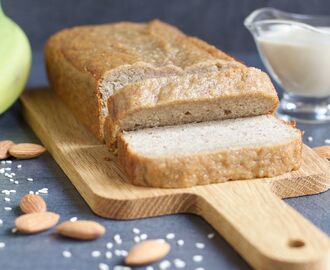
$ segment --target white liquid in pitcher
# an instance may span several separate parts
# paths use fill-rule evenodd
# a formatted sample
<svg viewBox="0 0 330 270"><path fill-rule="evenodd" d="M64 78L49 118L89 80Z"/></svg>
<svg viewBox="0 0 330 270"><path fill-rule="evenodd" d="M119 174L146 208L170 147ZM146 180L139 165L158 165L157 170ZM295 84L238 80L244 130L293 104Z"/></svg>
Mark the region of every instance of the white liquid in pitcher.
<svg viewBox="0 0 330 270"><path fill-rule="evenodd" d="M319 33L311 30L307 30L299 27L286 25L276 25L269 31L262 33L256 40L263 59L277 79L286 91L294 93L301 96L316 97L323 97L330 96L330 28L319 28L326 33Z"/></svg>

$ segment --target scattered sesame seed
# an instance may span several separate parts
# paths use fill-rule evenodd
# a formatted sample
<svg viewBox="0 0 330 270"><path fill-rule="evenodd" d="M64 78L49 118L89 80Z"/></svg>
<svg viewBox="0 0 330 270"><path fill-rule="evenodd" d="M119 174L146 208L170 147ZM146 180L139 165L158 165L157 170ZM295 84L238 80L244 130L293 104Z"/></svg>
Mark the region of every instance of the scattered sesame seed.
<svg viewBox="0 0 330 270"><path fill-rule="evenodd" d="M10 179L10 182L14 182L14 179Z"/></svg>
<svg viewBox="0 0 330 270"><path fill-rule="evenodd" d="M5 168L5 171L11 171L11 169L12 168L9 167Z"/></svg>
<svg viewBox="0 0 330 270"><path fill-rule="evenodd" d="M74 222L78 220L78 218L77 217L73 217L69 219L71 220L69 221Z"/></svg>
<svg viewBox="0 0 330 270"><path fill-rule="evenodd" d="M159 265L159 268L162 270L163 270L167 269L171 267L171 262L167 260L162 261Z"/></svg>
<svg viewBox="0 0 330 270"><path fill-rule="evenodd" d="M98 267L99 269L100 270L109 270L110 269L108 265L104 263L99 263Z"/></svg>
<svg viewBox="0 0 330 270"><path fill-rule="evenodd" d="M6 160L7 165L8 164L12 164L12 161L10 160Z"/></svg>
<svg viewBox="0 0 330 270"><path fill-rule="evenodd" d="M3 221L4 220L0 219L0 225L3 225Z"/></svg>
<svg viewBox="0 0 330 270"><path fill-rule="evenodd" d="M129 253L125 250L120 250L116 249L114 252L116 256L127 256L128 254Z"/></svg>
<svg viewBox="0 0 330 270"><path fill-rule="evenodd" d="M6 197L3 199L7 202L10 202L10 198Z"/></svg>
<svg viewBox="0 0 330 270"><path fill-rule="evenodd" d="M0 173L3 174L4 174L5 171L4 168L0 168Z"/></svg>
<svg viewBox="0 0 330 270"><path fill-rule="evenodd" d="M202 267L199 267L194 270L206 270Z"/></svg>
<svg viewBox="0 0 330 270"><path fill-rule="evenodd" d="M120 235L118 234L117 233L114 237L114 240L119 246L122 242L122 240Z"/></svg>
<svg viewBox="0 0 330 270"><path fill-rule="evenodd" d="M184 268L186 265L185 261L182 260L177 258L176 260L175 258L173 262L176 268Z"/></svg>
<svg viewBox="0 0 330 270"><path fill-rule="evenodd" d="M10 193L16 193L16 190L9 190Z"/></svg>
<svg viewBox="0 0 330 270"><path fill-rule="evenodd" d="M124 266L118 265L114 267L113 270L131 270L132 268L128 266Z"/></svg>
<svg viewBox="0 0 330 270"><path fill-rule="evenodd" d="M134 242L137 243L139 243L141 240L139 236L135 236L134 238Z"/></svg>
<svg viewBox="0 0 330 270"><path fill-rule="evenodd" d="M193 257L193 261L196 262L201 262L203 260L203 256L199 255L194 255Z"/></svg>
<svg viewBox="0 0 330 270"><path fill-rule="evenodd" d="M106 248L108 249L112 249L113 245L113 243L109 242L106 244Z"/></svg>
<svg viewBox="0 0 330 270"><path fill-rule="evenodd" d="M7 211L11 211L13 209L10 207L4 207L4 210Z"/></svg>
<svg viewBox="0 0 330 270"><path fill-rule="evenodd" d="M11 231L14 235L17 231L17 228L15 227L11 229Z"/></svg>
<svg viewBox="0 0 330 270"><path fill-rule="evenodd" d="M146 240L148 238L147 234L141 234L140 237L141 240Z"/></svg>
<svg viewBox="0 0 330 270"><path fill-rule="evenodd" d="M155 269L151 266L147 266L146 269L147 270L153 270Z"/></svg>
<svg viewBox="0 0 330 270"><path fill-rule="evenodd" d="M137 228L133 228L132 230L134 234L140 234L140 230Z"/></svg>
<svg viewBox="0 0 330 270"><path fill-rule="evenodd" d="M66 250L65 249L62 253L63 257L68 258L72 257L72 253L70 251Z"/></svg>
<svg viewBox="0 0 330 270"><path fill-rule="evenodd" d="M0 247L1 249L5 247L7 245L3 242L0 242Z"/></svg>
<svg viewBox="0 0 330 270"><path fill-rule="evenodd" d="M175 238L175 234L174 233L170 233L166 235L166 238L169 239L174 239Z"/></svg>
<svg viewBox="0 0 330 270"><path fill-rule="evenodd" d="M31 182L35 180L34 179L29 177L29 178L26 179L26 180Z"/></svg>
<svg viewBox="0 0 330 270"><path fill-rule="evenodd" d="M177 245L182 246L184 245L184 240L181 239L177 241Z"/></svg>
<svg viewBox="0 0 330 270"><path fill-rule="evenodd" d="M330 139L325 139L325 141L323 141L327 144L330 144Z"/></svg>
<svg viewBox="0 0 330 270"><path fill-rule="evenodd" d="M14 184L18 185L19 183L20 182L16 180L15 182L14 180Z"/></svg>
<svg viewBox="0 0 330 270"><path fill-rule="evenodd" d="M22 165L20 164L16 166L18 167L16 168L21 169L22 167Z"/></svg>
<svg viewBox="0 0 330 270"><path fill-rule="evenodd" d="M102 256L101 255L101 252L97 250L95 250L91 252L91 256L95 258L98 257Z"/></svg>
<svg viewBox="0 0 330 270"><path fill-rule="evenodd" d="M211 234L208 234L207 238L208 236L208 239L210 239L214 238L215 234L213 233L209 233Z"/></svg>
<svg viewBox="0 0 330 270"><path fill-rule="evenodd" d="M107 259L111 259L112 257L112 252L111 251L107 251L105 254L105 256Z"/></svg>
<svg viewBox="0 0 330 270"><path fill-rule="evenodd" d="M33 191L29 191L29 194L34 194L34 192Z"/></svg>
<svg viewBox="0 0 330 270"><path fill-rule="evenodd" d="M16 176L16 174L15 173L11 173L11 176Z"/></svg>
<svg viewBox="0 0 330 270"><path fill-rule="evenodd" d="M40 195L39 194L38 190L37 192L35 192L36 195Z"/></svg>
<svg viewBox="0 0 330 270"><path fill-rule="evenodd" d="M200 249L204 249L205 245L204 243L197 243L195 244L196 248Z"/></svg>
<svg viewBox="0 0 330 270"><path fill-rule="evenodd" d="M5 161L1 161L1 164L5 164L6 162Z"/></svg>

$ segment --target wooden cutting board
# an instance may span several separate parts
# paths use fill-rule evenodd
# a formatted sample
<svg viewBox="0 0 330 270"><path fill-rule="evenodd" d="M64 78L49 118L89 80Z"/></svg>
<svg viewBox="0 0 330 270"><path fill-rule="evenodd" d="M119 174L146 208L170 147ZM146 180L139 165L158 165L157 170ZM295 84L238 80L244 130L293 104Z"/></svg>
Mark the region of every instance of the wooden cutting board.
<svg viewBox="0 0 330 270"><path fill-rule="evenodd" d="M305 145L303 149L303 163L301 169L278 177L240 181L233 181L225 183L208 185L182 189L163 189L139 187L126 183L124 174L118 165L115 157L82 126L75 119L64 105L48 89L26 92L21 98L25 118L45 146L95 213L104 217L116 219L132 219L178 213L191 213L199 215L206 220L240 253L251 266L257 269L271 269L278 270L283 269L298 270L330 269L330 242L328 236L321 231L280 199L318 193L328 190L330 186L330 166L327 161L321 158Z"/></svg>

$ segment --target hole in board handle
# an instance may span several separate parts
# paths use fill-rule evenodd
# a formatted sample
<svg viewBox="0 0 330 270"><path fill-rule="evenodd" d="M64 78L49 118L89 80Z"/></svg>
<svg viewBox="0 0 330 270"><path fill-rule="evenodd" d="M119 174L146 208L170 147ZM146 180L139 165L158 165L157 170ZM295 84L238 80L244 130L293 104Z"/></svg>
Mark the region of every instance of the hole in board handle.
<svg viewBox="0 0 330 270"><path fill-rule="evenodd" d="M301 248L305 246L305 242L303 240L297 239L292 239L288 241L288 246L291 248Z"/></svg>

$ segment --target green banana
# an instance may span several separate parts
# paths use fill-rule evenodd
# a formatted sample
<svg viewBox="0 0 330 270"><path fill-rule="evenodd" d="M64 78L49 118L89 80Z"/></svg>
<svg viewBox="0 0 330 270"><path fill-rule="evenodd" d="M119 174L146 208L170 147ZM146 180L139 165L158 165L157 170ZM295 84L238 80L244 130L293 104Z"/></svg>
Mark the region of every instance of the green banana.
<svg viewBox="0 0 330 270"><path fill-rule="evenodd" d="M5 15L2 10L0 2L0 114L2 113L10 107L20 95L24 88L30 72L32 56L31 49L28 39L25 34L18 25Z"/></svg>

